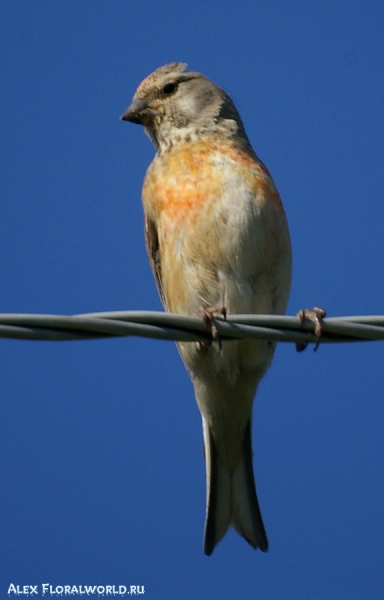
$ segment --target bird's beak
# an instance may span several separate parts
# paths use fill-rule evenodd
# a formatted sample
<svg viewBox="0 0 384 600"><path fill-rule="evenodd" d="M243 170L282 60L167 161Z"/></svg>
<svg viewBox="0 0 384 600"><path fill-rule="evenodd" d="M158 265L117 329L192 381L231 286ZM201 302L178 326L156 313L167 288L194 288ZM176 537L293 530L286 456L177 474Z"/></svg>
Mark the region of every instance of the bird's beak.
<svg viewBox="0 0 384 600"><path fill-rule="evenodd" d="M121 120L129 121L133 123L142 124L147 118L151 116L152 111L149 109L147 101L142 99L137 98L131 103L127 109L121 116Z"/></svg>

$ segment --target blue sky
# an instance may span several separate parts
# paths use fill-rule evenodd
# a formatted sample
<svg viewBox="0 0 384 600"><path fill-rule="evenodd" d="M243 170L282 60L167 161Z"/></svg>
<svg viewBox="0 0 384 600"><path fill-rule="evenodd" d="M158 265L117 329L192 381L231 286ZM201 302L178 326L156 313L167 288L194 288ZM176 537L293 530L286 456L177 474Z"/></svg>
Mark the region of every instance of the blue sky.
<svg viewBox="0 0 384 600"><path fill-rule="evenodd" d="M0 312L72 314L80 312L161 308L145 253L140 196L143 177L155 151L139 127L119 121L139 82L157 67L171 61L184 61L222 86L237 103L254 148L271 171L282 196L290 226L294 258L293 282L288 315L308 306L323 306L330 315L383 314L384 219L383 120L384 9L380 2L344 1L314 3L273 1L111 2L2 2L1 7L1 161ZM270 543L269 553L256 552L231 531L208 559L201 550L205 507L205 479L200 418L190 382L172 342L132 339L52 343L1 340L1 462L0 595L5 598L9 584L145 585L145 598L340 599L384 597L384 437L384 346L381 342L325 346L297 354L292 344L279 345L274 363L259 389L253 420L255 467L259 498Z"/></svg>

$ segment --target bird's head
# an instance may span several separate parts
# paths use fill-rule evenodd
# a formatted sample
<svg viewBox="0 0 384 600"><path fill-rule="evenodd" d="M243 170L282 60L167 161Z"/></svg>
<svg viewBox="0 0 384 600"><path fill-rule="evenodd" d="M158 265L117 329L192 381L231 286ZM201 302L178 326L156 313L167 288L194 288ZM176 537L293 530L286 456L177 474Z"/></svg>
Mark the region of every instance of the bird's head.
<svg viewBox="0 0 384 600"><path fill-rule="evenodd" d="M157 149L166 150L179 141L184 142L201 136L205 133L213 134L224 129L226 134L236 134L246 137L241 119L233 102L223 90L200 73L185 71L187 65L183 63L170 63L158 69L148 76L139 86L130 105L120 119L143 125L147 133Z"/></svg>

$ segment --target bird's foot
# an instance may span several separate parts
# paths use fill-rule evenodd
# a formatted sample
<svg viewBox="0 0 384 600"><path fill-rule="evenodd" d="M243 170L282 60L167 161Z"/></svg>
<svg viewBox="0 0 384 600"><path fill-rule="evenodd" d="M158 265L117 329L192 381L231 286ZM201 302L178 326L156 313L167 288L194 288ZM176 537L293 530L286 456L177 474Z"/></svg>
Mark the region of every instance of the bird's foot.
<svg viewBox="0 0 384 600"><path fill-rule="evenodd" d="M203 342L197 342L196 344L198 349L207 351L211 345L213 341L217 341L219 346L220 352L222 348L222 343L220 337L215 321L215 316L220 315L226 320L227 312L225 306L206 307L200 306L194 314L198 317L202 319L205 327L209 330L212 336L212 340L210 340Z"/></svg>
<svg viewBox="0 0 384 600"><path fill-rule="evenodd" d="M303 309L298 312L297 315L302 325L306 319L307 319L313 322L315 326L314 333L316 337L316 343L314 349L316 351L320 343L321 338L323 331L323 327L322 319L326 316L326 312L323 308L315 307L312 309ZM307 346L308 342L297 342L296 345L296 350L299 352L303 351Z"/></svg>

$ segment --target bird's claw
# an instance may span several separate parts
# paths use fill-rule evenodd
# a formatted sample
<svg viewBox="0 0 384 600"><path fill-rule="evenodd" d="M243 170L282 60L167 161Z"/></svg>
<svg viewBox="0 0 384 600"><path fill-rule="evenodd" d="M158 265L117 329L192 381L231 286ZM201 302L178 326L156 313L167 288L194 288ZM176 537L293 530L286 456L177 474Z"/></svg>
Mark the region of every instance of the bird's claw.
<svg viewBox="0 0 384 600"><path fill-rule="evenodd" d="M322 319L326 316L326 312L323 308L315 307L312 309L303 309L298 312L297 315L302 325L306 318L313 322L315 326L314 333L316 337L316 343L314 349L316 351L320 343L323 331L324 325L323 327ZM303 351L307 346L308 342L296 342L296 350L299 352Z"/></svg>
<svg viewBox="0 0 384 600"><path fill-rule="evenodd" d="M226 320L227 312L225 306L217 307L205 307L201 306L195 313L195 315L203 320L204 325L210 332L212 336L212 340L210 340L203 342L196 342L198 350L207 350L211 345L213 340L218 342L220 352L222 348L222 343L220 337L215 321L215 315L221 315Z"/></svg>

